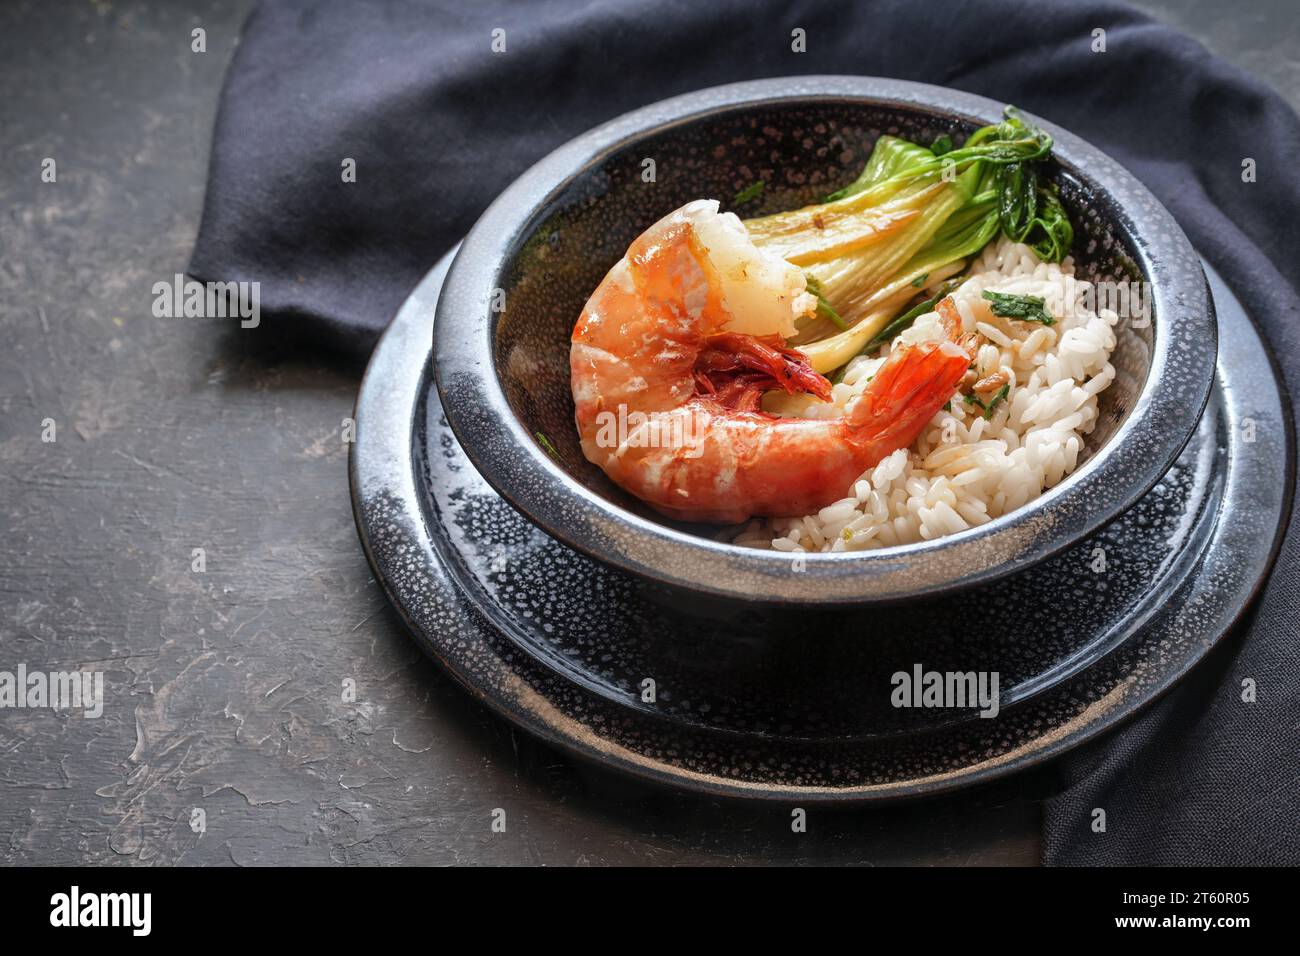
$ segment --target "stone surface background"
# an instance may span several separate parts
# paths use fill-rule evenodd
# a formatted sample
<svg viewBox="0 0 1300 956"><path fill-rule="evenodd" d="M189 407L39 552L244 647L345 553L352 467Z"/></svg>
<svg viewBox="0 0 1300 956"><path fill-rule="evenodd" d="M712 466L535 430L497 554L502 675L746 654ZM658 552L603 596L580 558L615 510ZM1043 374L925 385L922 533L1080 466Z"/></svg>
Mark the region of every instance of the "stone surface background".
<svg viewBox="0 0 1300 956"><path fill-rule="evenodd" d="M0 862L184 864L475 863L519 864L864 863L1000 863L1037 861L1038 797L1052 787L1051 767L954 798L871 812L814 812L806 835L791 835L788 809L727 805L647 790L565 760L488 715L419 654L372 578L352 524L340 423L352 410L361 364L282 345L215 320L153 318L151 285L184 269L201 210L208 144L221 78L251 3L33 0L0 7L0 567L0 670L101 670L108 698L99 720L45 710L0 709ZM1143 0L1139 4L1300 102L1300 24L1291 1ZM190 29L207 29L208 53L190 52ZM41 184L40 162L58 160L58 184ZM489 829L495 806L509 813L505 835ZM195 547L206 549L207 572L190 571ZM45 417L57 422L57 442L40 441ZM357 683L357 703L341 701L341 681ZM188 826L194 807L207 814L205 833Z"/></svg>

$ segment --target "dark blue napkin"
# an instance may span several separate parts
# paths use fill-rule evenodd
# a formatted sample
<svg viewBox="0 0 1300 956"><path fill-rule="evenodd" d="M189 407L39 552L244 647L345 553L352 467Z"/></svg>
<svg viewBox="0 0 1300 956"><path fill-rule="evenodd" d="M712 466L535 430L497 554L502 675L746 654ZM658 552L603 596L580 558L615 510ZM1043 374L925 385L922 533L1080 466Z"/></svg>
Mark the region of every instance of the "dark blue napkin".
<svg viewBox="0 0 1300 956"><path fill-rule="evenodd" d="M1270 340L1292 390L1300 388L1300 324L1295 289L1300 286L1300 120L1279 97L1191 40L1118 3L967 0L959 4L893 0L824 3L726 0L663 2L411 2L283 0L265 3L251 16L226 82L216 129L204 217L189 273L202 280L260 280L266 335L299 331L346 349L368 350L410 289L514 177L558 144L626 110L690 90L738 80L806 73L878 74L952 86L1016 104L1072 130L1124 163L1167 204L1199 248L1229 279ZM1271 581L1249 617L1190 678L1123 730L1060 762L1061 790L1046 802L1043 853L1048 863L1300 863L1300 692L1300 536L1292 523ZM1104 838L1090 832L1091 809L1106 807L1110 827ZM1241 678L1258 681L1257 703L1241 703ZM794 29L806 31L806 53L791 50ZM1254 159L1255 182L1242 181L1244 160ZM355 182L342 181L347 160L355 161Z"/></svg>

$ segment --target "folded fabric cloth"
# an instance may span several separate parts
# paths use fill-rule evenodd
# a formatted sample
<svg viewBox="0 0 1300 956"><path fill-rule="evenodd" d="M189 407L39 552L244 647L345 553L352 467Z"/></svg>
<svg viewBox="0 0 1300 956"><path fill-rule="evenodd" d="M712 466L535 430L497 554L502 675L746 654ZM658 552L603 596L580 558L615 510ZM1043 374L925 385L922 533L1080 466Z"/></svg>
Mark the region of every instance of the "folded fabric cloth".
<svg viewBox="0 0 1300 956"><path fill-rule="evenodd" d="M692 2L413 2L280 0L253 12L227 77L215 133L203 221L189 272L201 280L259 280L265 335L306 329L318 340L354 350L368 350L411 288L515 176L560 143L626 110L690 90L743 79L808 73L892 76L954 87L1010 102L1070 129L1123 162L1167 204L1199 248L1231 281L1273 347L1291 389L1300 388L1300 185L1292 161L1300 152L1300 120L1277 95L1185 37L1120 4L1094 1L974 0L945 5L898 0L792 4L775 0ZM1300 536L1292 523L1271 581L1247 620L1189 679L1121 731L1061 761L1062 788L1046 805L1042 855L1048 863L1300 863L1300 788L1298 784ZM1105 806L1111 826L1103 840L1090 831L1091 809ZM1258 702L1241 703L1240 679L1258 681ZM807 52L794 51L793 30L804 30Z"/></svg>

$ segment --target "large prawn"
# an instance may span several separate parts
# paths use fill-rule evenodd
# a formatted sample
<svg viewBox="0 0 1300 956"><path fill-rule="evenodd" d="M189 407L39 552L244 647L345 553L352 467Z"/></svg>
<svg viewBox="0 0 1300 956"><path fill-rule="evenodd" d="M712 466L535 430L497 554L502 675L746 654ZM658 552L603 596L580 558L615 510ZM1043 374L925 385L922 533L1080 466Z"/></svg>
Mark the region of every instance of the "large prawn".
<svg viewBox="0 0 1300 956"><path fill-rule="evenodd" d="M955 391L971 362L956 309L945 299L937 308L948 339L896 347L863 392L842 417L826 419L781 418L763 412L758 400L767 389L809 393L828 401L831 385L784 341L794 333L794 319L815 309L816 299L806 291L806 279L798 268L753 246L735 215L719 215L716 201L695 201L667 216L640 235L591 296L572 332L571 383L583 452L617 484L671 518L734 524L752 516L806 515L844 496L856 478L895 450L909 445Z"/></svg>

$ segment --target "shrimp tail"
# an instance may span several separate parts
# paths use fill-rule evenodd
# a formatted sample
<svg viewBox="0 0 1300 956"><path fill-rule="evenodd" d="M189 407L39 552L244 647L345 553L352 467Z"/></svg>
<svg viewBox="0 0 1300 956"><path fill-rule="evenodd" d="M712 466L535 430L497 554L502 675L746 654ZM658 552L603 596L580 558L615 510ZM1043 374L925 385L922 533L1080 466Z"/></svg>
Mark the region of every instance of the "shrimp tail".
<svg viewBox="0 0 1300 956"><path fill-rule="evenodd" d="M961 335L961 320L949 300L944 299L938 310L950 337L942 341L907 346L892 355L879 370L848 415L850 422L872 441L882 443L882 447L896 448L909 446L931 419L952 397L972 361L967 339Z"/></svg>
<svg viewBox="0 0 1300 956"><path fill-rule="evenodd" d="M802 353L786 347L780 335L758 336L741 333L722 333L709 337L696 362L695 375L698 393L734 410L757 411L763 392L780 388L791 394L806 392L826 402L831 398L831 386L827 379L813 370Z"/></svg>

